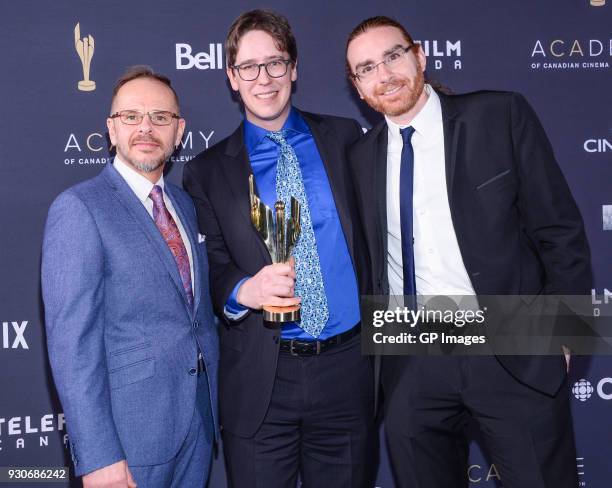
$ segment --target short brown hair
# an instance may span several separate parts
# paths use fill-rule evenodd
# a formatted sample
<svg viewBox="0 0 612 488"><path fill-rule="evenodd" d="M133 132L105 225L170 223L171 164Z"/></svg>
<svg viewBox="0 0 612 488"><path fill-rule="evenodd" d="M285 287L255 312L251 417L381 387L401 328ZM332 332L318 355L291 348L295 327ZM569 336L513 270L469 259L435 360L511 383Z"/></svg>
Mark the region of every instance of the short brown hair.
<svg viewBox="0 0 612 488"><path fill-rule="evenodd" d="M405 39L415 50L418 49L419 43L415 44L411 35L407 31L399 22L392 18L384 16L374 16L366 19L359 23L350 33L346 43L345 53L347 53L349 44L360 35L374 28L381 27L394 27L400 30ZM349 64L348 59L345 54L346 60L346 70L349 77L352 77L352 71Z"/></svg>
<svg viewBox="0 0 612 488"><path fill-rule="evenodd" d="M172 92L178 109L180 110L179 99L176 92L172 86L169 78L161 74L157 73L148 65L135 65L127 68L123 75L118 79L113 89L111 101L111 107L121 87L132 80L140 78L146 78L158 81L168 87Z"/></svg>
<svg viewBox="0 0 612 488"><path fill-rule="evenodd" d="M260 30L265 32L271 36L274 40L277 48L281 51L287 52L294 65L297 60L297 45L289 23L286 17L272 11L260 9L256 9L243 13L232 23L225 42L227 65L230 69L235 63L238 50L238 45L242 36L253 30Z"/></svg>

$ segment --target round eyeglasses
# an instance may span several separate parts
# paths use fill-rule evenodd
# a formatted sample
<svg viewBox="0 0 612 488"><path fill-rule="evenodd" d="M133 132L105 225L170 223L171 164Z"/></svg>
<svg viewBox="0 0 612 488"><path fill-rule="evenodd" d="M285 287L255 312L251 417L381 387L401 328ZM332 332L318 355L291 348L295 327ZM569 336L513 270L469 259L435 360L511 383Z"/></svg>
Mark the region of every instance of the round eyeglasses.
<svg viewBox="0 0 612 488"><path fill-rule="evenodd" d="M374 78L374 74L378 71L378 67L383 63L387 68L392 69L400 65L401 61L405 60L405 55L410 52L413 45L406 47L399 47L387 53L379 63L370 63L363 65L358 65L354 74L350 75L355 79L361 81L368 81Z"/></svg>
<svg viewBox="0 0 612 488"><path fill-rule="evenodd" d="M287 73L288 67L292 62L290 59L276 59L265 63L259 63L261 64L251 63L231 66L231 69L237 70L240 78L244 81L253 81L258 78L262 67L264 67L267 74L272 78L281 78Z"/></svg>

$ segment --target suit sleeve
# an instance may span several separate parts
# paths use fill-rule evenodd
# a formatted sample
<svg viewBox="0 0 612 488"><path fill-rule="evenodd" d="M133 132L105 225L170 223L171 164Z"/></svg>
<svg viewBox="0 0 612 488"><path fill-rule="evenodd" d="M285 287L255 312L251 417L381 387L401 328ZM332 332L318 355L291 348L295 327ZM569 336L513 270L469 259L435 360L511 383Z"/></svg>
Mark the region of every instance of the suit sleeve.
<svg viewBox="0 0 612 488"><path fill-rule="evenodd" d="M49 356L55 382L64 411L71 444L71 452L77 475L83 475L126 458L113 421L105 353L104 258L102 243L93 218L84 203L73 193L68 192L61 195L50 208L45 231L42 255L42 289L45 308L45 321Z"/></svg>
<svg viewBox="0 0 612 488"><path fill-rule="evenodd" d="M555 159L551 145L537 116L526 100L520 94L513 94L511 100L511 124L513 148L518 165L520 182L519 205L527 232L537 248L546 272L544 294L588 294L592 285L592 277L590 259L590 252L581 215L565 179Z"/></svg>
<svg viewBox="0 0 612 488"><path fill-rule="evenodd" d="M183 186L192 197L196 207L200 232L206 236L207 247L210 266L211 294L214 307L218 316L228 324L239 322L246 317L246 313L232 321L225 315L224 308L236 285L242 280L251 276L235 265L226 246L215 212L195 173L189 164L184 168L183 179Z"/></svg>

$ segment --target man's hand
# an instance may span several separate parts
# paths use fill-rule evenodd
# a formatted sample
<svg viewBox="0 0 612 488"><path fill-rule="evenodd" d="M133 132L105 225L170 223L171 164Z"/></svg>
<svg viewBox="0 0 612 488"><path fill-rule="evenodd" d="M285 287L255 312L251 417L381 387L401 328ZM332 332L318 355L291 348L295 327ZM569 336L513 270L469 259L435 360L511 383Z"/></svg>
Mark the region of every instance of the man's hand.
<svg viewBox="0 0 612 488"><path fill-rule="evenodd" d="M132 477L125 460L123 460L116 463L104 467L94 471L82 477L83 484L83 488L136 488L137 486Z"/></svg>
<svg viewBox="0 0 612 488"><path fill-rule="evenodd" d="M264 305L279 306L292 306L300 303L300 297L294 297L295 271L295 262L292 256L287 263L281 264L274 264L263 267L258 273L244 282L238 290L237 297L238 303L246 307L257 310L261 309Z"/></svg>

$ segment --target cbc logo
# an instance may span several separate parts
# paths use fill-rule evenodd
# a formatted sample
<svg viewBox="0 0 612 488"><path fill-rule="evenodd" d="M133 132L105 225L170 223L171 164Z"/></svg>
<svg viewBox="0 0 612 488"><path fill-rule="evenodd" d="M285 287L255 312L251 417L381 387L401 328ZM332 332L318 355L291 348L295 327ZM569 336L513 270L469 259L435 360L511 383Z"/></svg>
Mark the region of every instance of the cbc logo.
<svg viewBox="0 0 612 488"><path fill-rule="evenodd" d="M583 402L590 398L594 390L590 382L584 379L581 379L575 383L572 389L572 392L577 399Z"/></svg>
<svg viewBox="0 0 612 488"><path fill-rule="evenodd" d="M599 397L604 400L612 400L612 378L608 377L606 378L602 378L598 383L596 388L593 388L592 384L586 379L581 379L576 382L572 388L572 392L576 399L581 402L585 402L596 392Z"/></svg>

